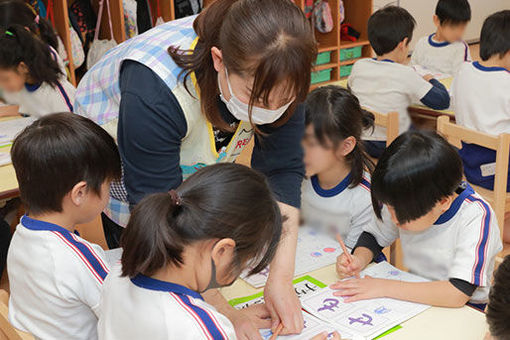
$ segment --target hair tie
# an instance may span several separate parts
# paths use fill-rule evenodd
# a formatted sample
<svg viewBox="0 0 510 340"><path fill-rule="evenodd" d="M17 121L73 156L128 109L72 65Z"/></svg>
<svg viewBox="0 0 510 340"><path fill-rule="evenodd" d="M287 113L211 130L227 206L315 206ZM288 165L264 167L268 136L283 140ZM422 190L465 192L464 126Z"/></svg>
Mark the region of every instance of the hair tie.
<svg viewBox="0 0 510 340"><path fill-rule="evenodd" d="M6 30L5 33L7 35L14 37L14 34L8 30Z"/></svg>
<svg viewBox="0 0 510 340"><path fill-rule="evenodd" d="M41 16L37 15L34 20L35 23L38 24L39 24L40 18L40 17Z"/></svg>
<svg viewBox="0 0 510 340"><path fill-rule="evenodd" d="M182 203L181 199L178 193L173 189L169 191L169 194L172 200L173 204L180 206Z"/></svg>

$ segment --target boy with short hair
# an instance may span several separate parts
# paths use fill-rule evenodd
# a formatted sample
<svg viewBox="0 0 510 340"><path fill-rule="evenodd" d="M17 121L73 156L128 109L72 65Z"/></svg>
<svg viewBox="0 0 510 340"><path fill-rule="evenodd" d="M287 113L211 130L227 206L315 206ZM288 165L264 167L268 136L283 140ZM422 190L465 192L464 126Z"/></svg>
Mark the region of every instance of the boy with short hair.
<svg viewBox="0 0 510 340"><path fill-rule="evenodd" d="M480 54L482 61L464 64L461 69L453 84L453 94L456 120L457 124L479 131L494 135L510 132L510 10L504 10L493 14L486 19L481 30L480 47ZM464 170L467 180L476 185L492 190L494 186L494 177L495 173L494 164L496 158L495 151L471 144L463 144L460 154L464 164ZM510 241L510 228L505 228L505 241ZM507 191L510 191L510 180L507 185Z"/></svg>
<svg viewBox="0 0 510 340"><path fill-rule="evenodd" d="M409 12L402 8L394 6L387 6L375 12L368 21L368 37L371 45L377 55L377 58L367 58L357 61L354 65L348 81L348 86L359 99L362 106L381 113L396 111L399 113L399 130L401 134L410 128L411 122L407 109L409 105L418 101L434 109L445 109L449 107L450 99L447 89L438 81L430 75L422 77L410 66L405 65L408 55L409 46L415 26L415 21ZM367 152L373 157L379 158L386 146L386 130L381 127L377 127L372 131L366 131L363 137Z"/></svg>
<svg viewBox="0 0 510 340"><path fill-rule="evenodd" d="M467 25L471 19L471 9L468 0L439 0L437 4L433 18L434 25L437 27L436 32L420 39L415 46L411 59L411 64L422 66L434 73L441 73L447 75L456 76L460 68L465 61L470 61L471 58L468 45L462 39Z"/></svg>
<svg viewBox="0 0 510 340"><path fill-rule="evenodd" d="M353 279L339 282L331 287L340 291L334 294L348 296L347 301L384 297L444 307L460 307L468 302L483 311L488 299L488 293L496 255L503 249L496 217L489 204L466 183L462 181L462 163L456 149L434 131L408 131L397 138L384 152L373 173L371 191L373 206L377 218L365 226L353 250L352 261L344 254L338 257L337 271L341 277L353 275L368 265L383 247L390 246L397 238L401 241L404 265L413 273L431 280L430 282L404 282L373 278Z"/></svg>
<svg viewBox="0 0 510 340"><path fill-rule="evenodd" d="M489 294L489 300L488 307L486 311L486 317L490 332L486 338L486 340L510 340L510 307L510 255L507 255L499 266L494 276L494 281Z"/></svg>
<svg viewBox="0 0 510 340"><path fill-rule="evenodd" d="M48 339L97 339L97 316L102 284L109 270L106 264L104 251L100 247L81 238L75 232L75 225L89 222L101 213L109 199L109 183L121 177L120 157L114 140L107 132L87 118L69 113L58 113L43 117L25 129L14 141L11 152L11 156L19 185L21 198L25 205L26 211L15 231L8 254L8 272L10 288L9 320L17 328L32 334L37 338Z"/></svg>

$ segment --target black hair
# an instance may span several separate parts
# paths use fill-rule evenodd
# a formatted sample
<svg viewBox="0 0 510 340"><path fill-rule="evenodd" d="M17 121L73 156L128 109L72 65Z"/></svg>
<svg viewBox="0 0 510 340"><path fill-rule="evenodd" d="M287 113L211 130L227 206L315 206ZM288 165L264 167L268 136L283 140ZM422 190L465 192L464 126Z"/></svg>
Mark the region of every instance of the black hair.
<svg viewBox="0 0 510 340"><path fill-rule="evenodd" d="M368 38L372 47L377 55L383 55L392 51L396 48L398 44L408 37L408 44L412 39L413 33L416 23L415 19L412 16L406 9L395 6L385 6L371 15L368 21Z"/></svg>
<svg viewBox="0 0 510 340"><path fill-rule="evenodd" d="M350 186L354 187L360 184L363 174L365 170L372 172L374 165L366 153L361 142L361 134L364 129L373 128L374 124L374 115L371 113L361 108L358 98L349 90L338 86L328 85L314 90L309 94L305 103L305 122L306 126L312 124L316 138L323 147L328 147L328 140L333 144L333 148L337 148L340 142L351 136L356 139L356 145L352 152L345 157L351 168L351 179Z"/></svg>
<svg viewBox="0 0 510 340"><path fill-rule="evenodd" d="M32 33L19 25L15 25L5 29L0 29L0 68L5 69L12 69L16 70L17 66L22 62L28 67L31 81L36 84L45 82L54 87L57 86L59 78L63 75L56 60L54 60L49 47Z"/></svg>
<svg viewBox="0 0 510 340"><path fill-rule="evenodd" d="M489 294L489 301L486 313L486 317L492 337L498 340L510 340L510 270L510 255L507 255L496 271L494 277L494 281Z"/></svg>
<svg viewBox="0 0 510 340"><path fill-rule="evenodd" d="M235 242L235 258L231 267L232 273L250 265L251 269L250 275L261 271L271 262L276 252L282 231L282 217L277 203L264 176L256 171L239 164L224 163L205 167L191 176L180 185L173 194L165 193L152 194L143 199L133 210L128 224L121 237L122 255L122 275L132 277L140 273L149 276L168 264L183 265L182 253L185 246L201 240L232 238Z"/></svg>
<svg viewBox="0 0 510 340"><path fill-rule="evenodd" d="M106 131L89 119L75 114L66 112L50 114L39 119L26 128L15 138L11 151L11 156L19 186L21 198L30 214L39 214L49 212L61 212L63 199L78 182L85 181L89 189L100 196L101 190L101 185L107 180L119 179L121 175L120 157L114 140Z"/></svg>
<svg viewBox="0 0 510 340"><path fill-rule="evenodd" d="M510 51L510 10L503 10L490 15L484 22L481 32L480 41L480 53L481 59L485 61L497 54L502 58L504 55Z"/></svg>
<svg viewBox="0 0 510 340"><path fill-rule="evenodd" d="M428 213L440 200L453 194L459 186L462 180L462 161L454 147L434 131L407 131L394 140L391 144L383 153L377 164L372 177L371 190L373 207L377 217L381 219L382 204L388 204L394 209L399 223L406 223L417 219Z"/></svg>
<svg viewBox="0 0 510 340"><path fill-rule="evenodd" d="M445 24L454 25L463 24L469 22L471 19L471 10L469 2L466 0L439 0L436 6L435 13L439 20L441 25Z"/></svg>
<svg viewBox="0 0 510 340"><path fill-rule="evenodd" d="M34 9L28 4L21 0L2 0L0 3L0 28L6 29L14 25L20 25L30 30L34 34L38 36L42 41L51 46L56 50L58 49L58 42L56 34L52 26L48 21L41 17L37 18L37 15Z"/></svg>

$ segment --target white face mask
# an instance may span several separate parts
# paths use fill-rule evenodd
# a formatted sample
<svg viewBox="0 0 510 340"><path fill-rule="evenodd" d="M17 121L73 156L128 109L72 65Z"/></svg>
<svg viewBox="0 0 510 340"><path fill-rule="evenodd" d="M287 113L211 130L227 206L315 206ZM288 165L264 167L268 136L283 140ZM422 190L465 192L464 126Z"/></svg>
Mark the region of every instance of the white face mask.
<svg viewBox="0 0 510 340"><path fill-rule="evenodd" d="M218 84L220 91L220 99L226 104L227 108L234 117L242 121L249 122L249 105L242 102L235 96L228 78L228 73L225 67L227 83L230 94L230 99L228 102L224 97L218 74ZM292 103L294 101L290 101L289 103L275 110L266 109L254 106L252 108L252 122L257 125L261 125L273 123L281 117Z"/></svg>

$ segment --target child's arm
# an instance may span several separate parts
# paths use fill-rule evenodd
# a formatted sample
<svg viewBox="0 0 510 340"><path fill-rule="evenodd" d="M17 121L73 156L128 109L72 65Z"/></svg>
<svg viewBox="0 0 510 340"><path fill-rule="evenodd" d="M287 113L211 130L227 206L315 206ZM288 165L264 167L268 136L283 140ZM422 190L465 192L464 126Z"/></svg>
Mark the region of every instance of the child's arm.
<svg viewBox="0 0 510 340"><path fill-rule="evenodd" d="M434 86L420 99L423 104L431 108L436 110L440 110L447 109L450 105L450 97L448 91L444 85L440 83L436 78L428 79L424 77L424 79Z"/></svg>
<svg viewBox="0 0 510 340"><path fill-rule="evenodd" d="M367 299L385 297L442 307L461 307L468 301L470 297L458 289L449 281L418 282L405 282L397 280L378 279L369 277L359 279L354 279L343 281L339 281L330 287L339 291L334 294L340 296L349 296L344 302L350 302Z"/></svg>

